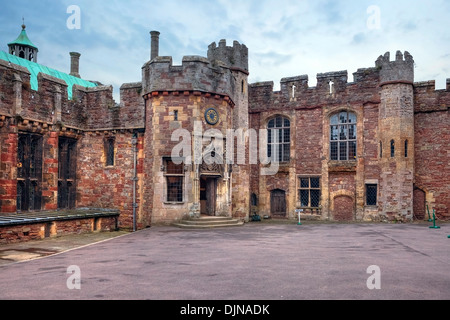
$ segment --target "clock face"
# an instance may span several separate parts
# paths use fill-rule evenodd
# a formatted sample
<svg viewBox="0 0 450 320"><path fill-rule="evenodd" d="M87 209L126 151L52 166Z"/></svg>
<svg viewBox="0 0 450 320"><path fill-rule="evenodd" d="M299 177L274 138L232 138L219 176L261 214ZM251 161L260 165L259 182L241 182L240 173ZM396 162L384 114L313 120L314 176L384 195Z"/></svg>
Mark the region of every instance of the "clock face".
<svg viewBox="0 0 450 320"><path fill-rule="evenodd" d="M213 108L209 108L211 109L206 110L205 115L205 119L208 124L213 125L217 124L219 120L219 115L217 111Z"/></svg>

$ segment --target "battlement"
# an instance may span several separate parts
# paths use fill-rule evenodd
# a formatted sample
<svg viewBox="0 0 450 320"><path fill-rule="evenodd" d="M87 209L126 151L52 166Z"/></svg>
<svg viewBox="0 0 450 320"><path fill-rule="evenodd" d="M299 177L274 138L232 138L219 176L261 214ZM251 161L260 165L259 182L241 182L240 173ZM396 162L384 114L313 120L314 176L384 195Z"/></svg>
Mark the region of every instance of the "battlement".
<svg viewBox="0 0 450 320"><path fill-rule="evenodd" d="M207 56L210 61L214 63L214 61L221 61L227 66L231 68L235 68L243 70L248 72L248 48L244 44L240 44L238 41L234 41L232 47L226 45L226 40L222 39L217 46L215 42L211 43L208 48Z"/></svg>
<svg viewBox="0 0 450 320"><path fill-rule="evenodd" d="M380 68L380 78L381 84L392 82L403 82L414 83L414 61L412 55L407 51L405 51L404 55L401 51L397 51L395 60L393 61L390 60L390 53L386 52L384 56L381 56L377 59L375 64L377 68Z"/></svg>
<svg viewBox="0 0 450 320"><path fill-rule="evenodd" d="M160 91L168 92L175 91L195 91L215 93L226 95L233 98L237 89L232 75L232 68L220 60L213 63L207 58L199 56L185 56L182 60L182 65L173 66L172 56L159 56L148 62L142 67L142 83L143 95L153 92Z"/></svg>

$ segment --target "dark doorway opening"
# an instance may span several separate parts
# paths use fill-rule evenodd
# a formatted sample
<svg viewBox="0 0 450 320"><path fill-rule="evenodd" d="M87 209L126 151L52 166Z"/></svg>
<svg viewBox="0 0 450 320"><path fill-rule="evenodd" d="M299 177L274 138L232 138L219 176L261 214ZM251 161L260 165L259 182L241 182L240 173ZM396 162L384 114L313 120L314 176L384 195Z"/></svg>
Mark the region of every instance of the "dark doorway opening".
<svg viewBox="0 0 450 320"><path fill-rule="evenodd" d="M27 134L19 134L18 142L17 187L17 211L30 211L41 210L42 202L42 165L43 151L42 146L43 144L41 135L31 134Z"/></svg>
<svg viewBox="0 0 450 320"><path fill-rule="evenodd" d="M73 209L76 205L76 158L77 154L76 149L76 140L68 138L60 137L59 140L59 162L58 189L58 209Z"/></svg>
<svg viewBox="0 0 450 320"><path fill-rule="evenodd" d="M217 182L219 180L215 177L207 177L203 176L200 180L200 200L201 214L203 214L211 216L215 216L216 214Z"/></svg>
<svg viewBox="0 0 450 320"><path fill-rule="evenodd" d="M277 217L282 218L286 217L286 192L282 190L278 189L271 191L271 215L276 218Z"/></svg>

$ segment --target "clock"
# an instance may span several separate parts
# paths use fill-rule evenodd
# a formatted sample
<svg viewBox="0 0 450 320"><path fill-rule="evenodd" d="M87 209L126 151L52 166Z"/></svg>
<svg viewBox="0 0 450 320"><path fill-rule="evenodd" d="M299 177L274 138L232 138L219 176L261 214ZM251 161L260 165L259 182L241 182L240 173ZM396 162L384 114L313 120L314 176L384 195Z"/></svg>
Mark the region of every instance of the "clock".
<svg viewBox="0 0 450 320"><path fill-rule="evenodd" d="M208 124L213 125L217 124L219 120L219 113L214 108L210 108L206 110L205 115L205 119Z"/></svg>

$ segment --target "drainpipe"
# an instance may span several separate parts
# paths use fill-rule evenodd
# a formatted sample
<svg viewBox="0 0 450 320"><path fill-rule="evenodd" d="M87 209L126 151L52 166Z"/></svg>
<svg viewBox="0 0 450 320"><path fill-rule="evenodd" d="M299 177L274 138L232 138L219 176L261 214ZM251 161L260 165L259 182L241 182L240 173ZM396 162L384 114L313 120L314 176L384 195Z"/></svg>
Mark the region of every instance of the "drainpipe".
<svg viewBox="0 0 450 320"><path fill-rule="evenodd" d="M132 177L133 183L133 202L132 207L133 205L133 232L137 231L136 230L136 210L137 206L136 199L136 192L137 174L137 133L134 133L133 136L132 140L133 152L133 167L134 165L133 172L133 179Z"/></svg>

